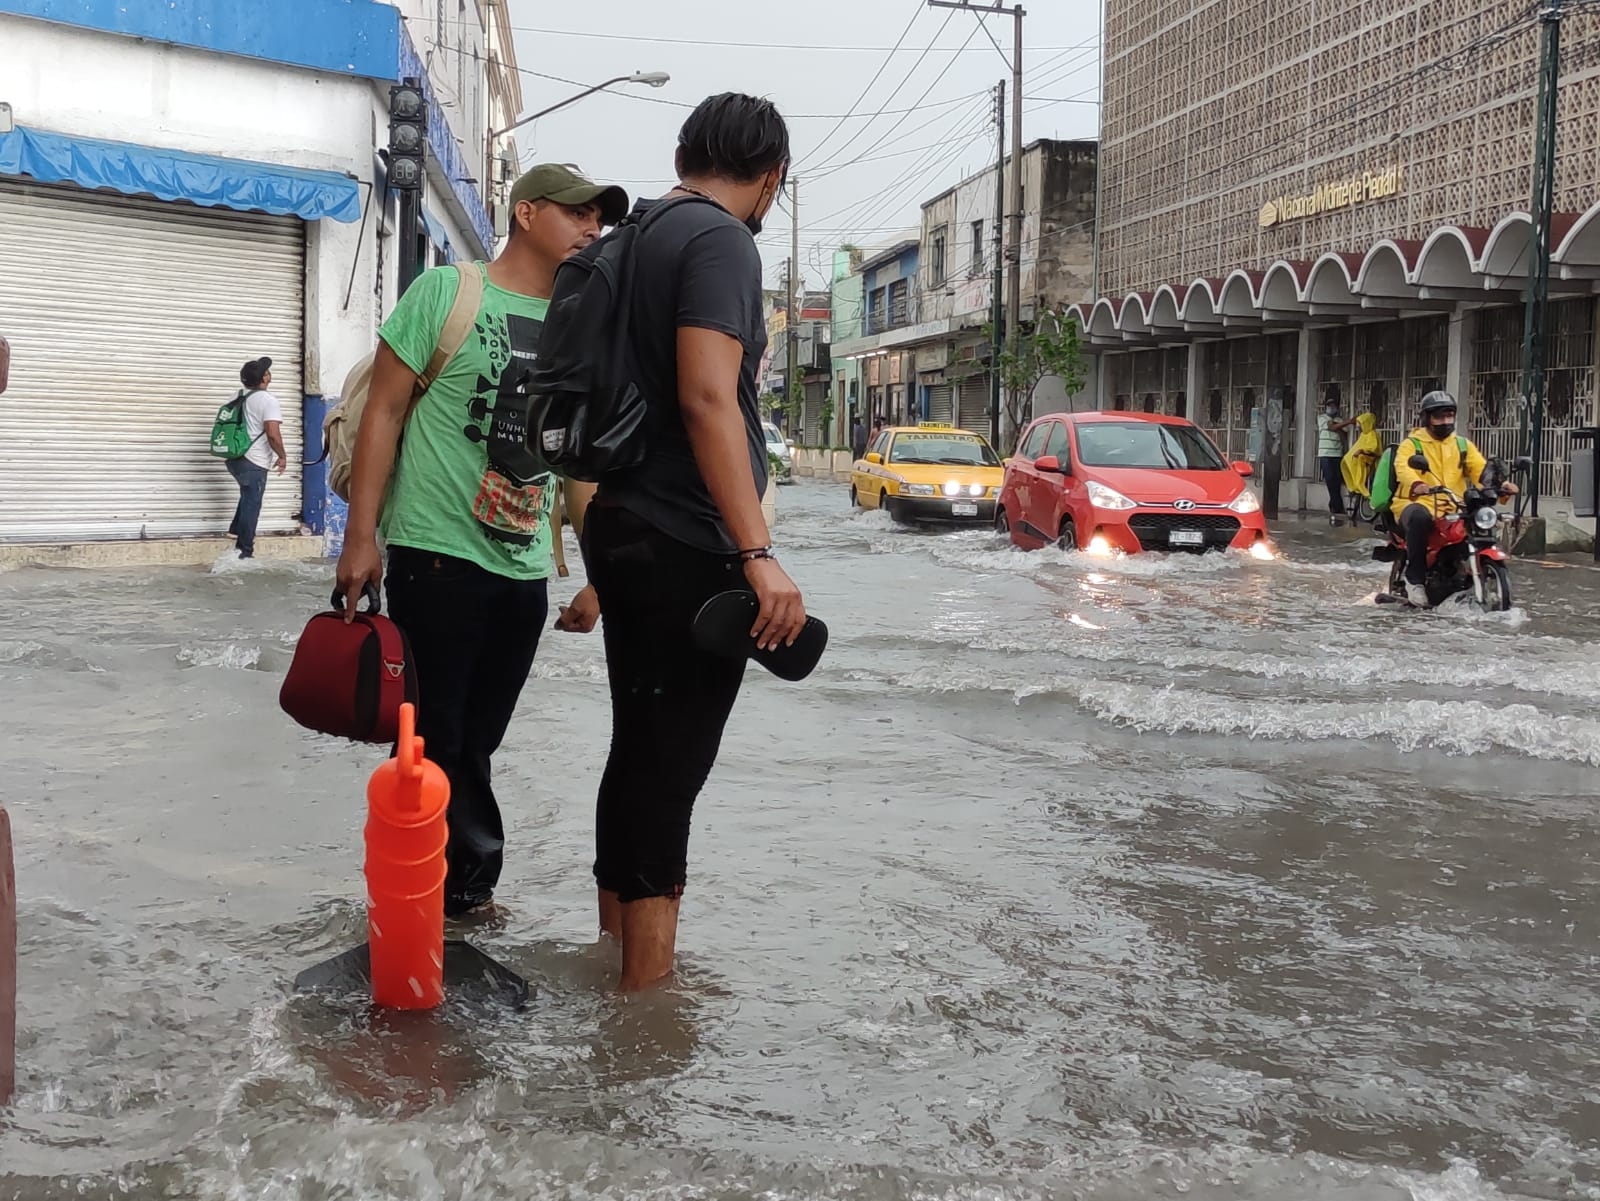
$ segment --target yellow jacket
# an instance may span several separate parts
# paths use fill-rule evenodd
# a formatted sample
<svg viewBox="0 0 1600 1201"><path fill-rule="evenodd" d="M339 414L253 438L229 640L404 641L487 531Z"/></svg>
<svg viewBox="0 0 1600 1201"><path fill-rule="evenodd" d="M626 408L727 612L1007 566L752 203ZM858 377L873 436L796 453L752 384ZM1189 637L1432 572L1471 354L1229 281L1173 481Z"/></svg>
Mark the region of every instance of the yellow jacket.
<svg viewBox="0 0 1600 1201"><path fill-rule="evenodd" d="M1458 434L1441 441L1434 439L1425 428L1419 428L1396 445L1394 459L1397 487L1390 511L1398 518L1407 505L1417 503L1431 508L1437 516L1449 510L1442 497L1424 496L1413 499L1410 494L1413 485L1420 482L1431 487L1441 485L1460 495L1469 487L1477 484L1486 465L1485 457L1470 440L1465 440L1466 452L1463 457L1458 444ZM1417 452L1418 443L1431 468L1425 476L1410 468L1409 458Z"/></svg>
<svg viewBox="0 0 1600 1201"><path fill-rule="evenodd" d="M1350 450L1341 460L1341 469L1346 486L1352 493L1362 496L1370 496L1371 475L1376 461L1382 452L1381 438L1376 429L1376 418L1370 411L1358 415L1357 422L1360 433Z"/></svg>

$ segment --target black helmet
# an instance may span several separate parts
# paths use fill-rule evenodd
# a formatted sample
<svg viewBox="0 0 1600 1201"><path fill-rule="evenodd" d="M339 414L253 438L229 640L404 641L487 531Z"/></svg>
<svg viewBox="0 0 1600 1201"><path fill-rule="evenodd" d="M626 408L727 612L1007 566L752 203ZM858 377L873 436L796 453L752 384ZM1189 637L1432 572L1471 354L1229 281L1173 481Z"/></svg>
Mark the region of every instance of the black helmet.
<svg viewBox="0 0 1600 1201"><path fill-rule="evenodd" d="M1420 404L1420 412L1424 417L1429 413L1442 410L1457 410L1459 406L1454 396L1444 390L1435 390L1429 392L1422 397Z"/></svg>

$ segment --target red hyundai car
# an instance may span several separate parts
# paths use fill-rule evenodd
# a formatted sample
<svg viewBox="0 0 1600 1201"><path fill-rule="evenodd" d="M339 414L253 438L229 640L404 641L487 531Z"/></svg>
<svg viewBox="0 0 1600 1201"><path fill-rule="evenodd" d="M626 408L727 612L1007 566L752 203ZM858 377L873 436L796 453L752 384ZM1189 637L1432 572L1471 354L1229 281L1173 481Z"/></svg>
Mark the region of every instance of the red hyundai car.
<svg viewBox="0 0 1600 1201"><path fill-rule="evenodd" d="M1184 418L1127 411L1045 415L1027 428L1015 456L1007 461L995 523L1016 545L1030 550L1055 543L1066 549L1106 551L1245 549L1263 558L1273 554L1258 499L1244 479L1253 473L1249 463L1229 463L1205 434Z"/></svg>

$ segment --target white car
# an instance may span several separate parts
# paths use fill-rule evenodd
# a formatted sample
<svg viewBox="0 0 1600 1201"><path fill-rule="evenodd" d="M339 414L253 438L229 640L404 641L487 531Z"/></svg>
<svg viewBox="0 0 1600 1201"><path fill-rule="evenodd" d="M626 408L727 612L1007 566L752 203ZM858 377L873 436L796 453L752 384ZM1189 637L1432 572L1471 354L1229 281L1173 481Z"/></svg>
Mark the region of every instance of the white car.
<svg viewBox="0 0 1600 1201"><path fill-rule="evenodd" d="M786 440L780 430L770 422L763 422L763 430L769 455L779 460L775 474L779 483L790 483L793 478L793 456L792 443Z"/></svg>

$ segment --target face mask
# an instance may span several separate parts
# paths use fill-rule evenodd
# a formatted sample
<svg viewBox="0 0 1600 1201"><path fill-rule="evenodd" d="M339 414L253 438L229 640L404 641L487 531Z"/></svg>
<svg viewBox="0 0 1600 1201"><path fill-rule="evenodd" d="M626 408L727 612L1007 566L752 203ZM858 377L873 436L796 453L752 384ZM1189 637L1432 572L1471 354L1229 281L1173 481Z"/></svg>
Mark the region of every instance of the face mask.
<svg viewBox="0 0 1600 1201"><path fill-rule="evenodd" d="M1429 431L1431 436L1437 440L1443 441L1454 434L1456 427L1454 423L1444 425L1429 425Z"/></svg>
<svg viewBox="0 0 1600 1201"><path fill-rule="evenodd" d="M1335 417L1338 415L1338 408L1330 406L1325 409L1326 416Z"/></svg>

